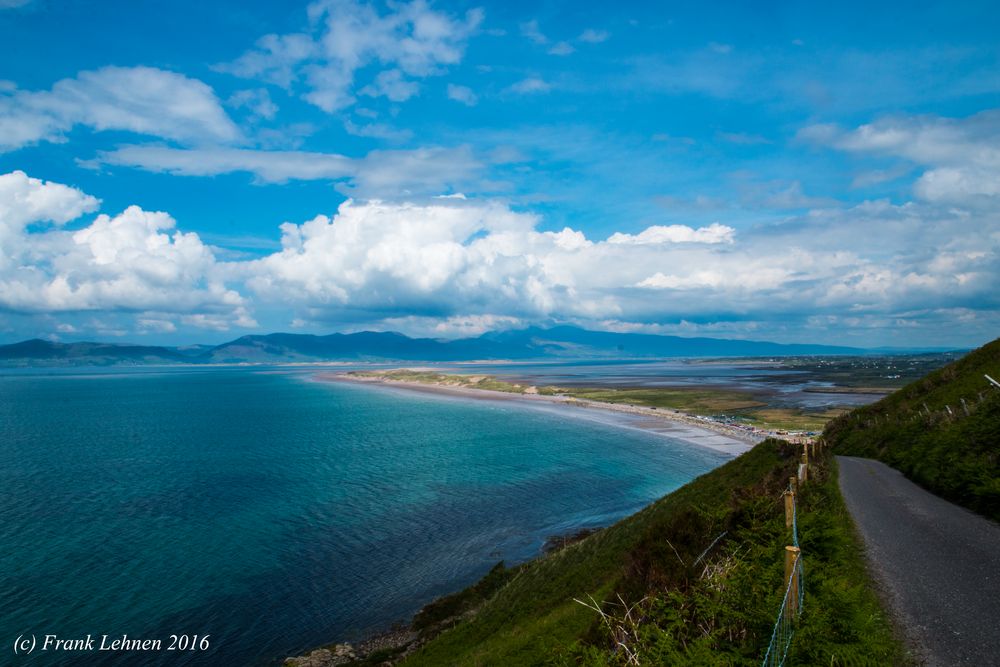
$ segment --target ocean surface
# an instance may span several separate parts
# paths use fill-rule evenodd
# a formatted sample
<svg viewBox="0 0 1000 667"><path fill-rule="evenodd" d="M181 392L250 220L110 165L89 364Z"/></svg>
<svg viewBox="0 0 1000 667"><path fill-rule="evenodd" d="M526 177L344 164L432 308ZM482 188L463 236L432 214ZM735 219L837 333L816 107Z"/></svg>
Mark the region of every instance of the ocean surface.
<svg viewBox="0 0 1000 667"><path fill-rule="evenodd" d="M6 665L17 637L51 634L68 639L103 635L169 641L170 635L209 636L207 650L129 654L33 652L9 665L269 665L323 643L360 637L411 617L425 602L474 582L498 561L516 562L537 556L546 537L613 522L725 461L724 455L652 434L564 416L560 411L492 401L474 401L314 380L312 373L277 369L144 369L133 371L0 371L0 640Z"/></svg>

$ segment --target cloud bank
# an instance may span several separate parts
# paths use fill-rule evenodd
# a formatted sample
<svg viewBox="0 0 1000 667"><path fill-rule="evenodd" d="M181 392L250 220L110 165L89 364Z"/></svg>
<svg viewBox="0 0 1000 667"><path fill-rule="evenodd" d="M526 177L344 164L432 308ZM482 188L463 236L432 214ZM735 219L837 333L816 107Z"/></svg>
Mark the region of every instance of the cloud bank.
<svg viewBox="0 0 1000 667"><path fill-rule="evenodd" d="M115 214L102 214L71 232L65 224L97 209L98 200L78 190L13 172L0 177L0 309L23 314L130 313L132 331L168 330L179 325L223 330L255 327L257 312L282 311L288 323L330 326L361 322L412 325L419 330L466 331L485 322L569 321L592 324L613 321L624 327L686 322L750 321L762 317L816 327L914 322L961 310L966 322L992 318L1000 303L995 287L1000 276L1000 224L983 218L986 234L966 235L970 214L928 203L866 202L855 207L818 210L783 223L740 232L720 223L698 228L681 225L651 226L633 233L616 232L604 239L590 238L577 229L543 230L543 219L494 200L470 200L462 197L420 198L411 201L347 200L332 214L280 226L282 250L256 259L223 262L195 233L179 231L168 213L146 211L135 205Z"/></svg>

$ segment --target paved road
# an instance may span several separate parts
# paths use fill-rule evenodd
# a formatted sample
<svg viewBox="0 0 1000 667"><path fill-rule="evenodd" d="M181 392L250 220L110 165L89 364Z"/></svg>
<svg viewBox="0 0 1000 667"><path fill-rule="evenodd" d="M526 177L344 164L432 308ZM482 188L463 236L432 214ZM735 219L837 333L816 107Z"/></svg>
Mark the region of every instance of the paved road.
<svg viewBox="0 0 1000 667"><path fill-rule="evenodd" d="M931 666L976 665L1000 665L1000 525L983 518L933 495L912 483L896 470L871 459L838 456L840 486L848 508L860 531L877 577L884 586L888 600L918 656Z"/></svg>

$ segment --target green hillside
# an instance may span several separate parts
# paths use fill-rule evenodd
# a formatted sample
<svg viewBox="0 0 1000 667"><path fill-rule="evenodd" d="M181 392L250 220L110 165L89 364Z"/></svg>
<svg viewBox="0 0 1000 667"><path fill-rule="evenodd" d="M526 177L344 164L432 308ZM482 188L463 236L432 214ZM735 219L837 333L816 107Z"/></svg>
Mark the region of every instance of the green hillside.
<svg viewBox="0 0 1000 667"><path fill-rule="evenodd" d="M404 665L628 665L623 644L640 656L641 665L759 665L768 645L784 590L783 554L791 536L785 527L781 493L796 467L799 449L769 440L748 453L703 476L630 517L554 553L515 568L497 567L477 586L428 606L414 622L415 629L435 637L404 661ZM869 585L846 511L837 491L833 458L823 456L815 462L815 480L803 488L800 498L799 532L806 570L805 610L792 647L793 664L898 664L899 648ZM597 612L573 600L593 603L622 624L604 623Z"/></svg>
<svg viewBox="0 0 1000 667"><path fill-rule="evenodd" d="M882 400L831 421L824 432L824 437L836 453L876 458L901 471L909 478L935 493L995 520L1000 520L1000 390L985 380L984 373L1000 380L1000 338L888 396Z"/></svg>

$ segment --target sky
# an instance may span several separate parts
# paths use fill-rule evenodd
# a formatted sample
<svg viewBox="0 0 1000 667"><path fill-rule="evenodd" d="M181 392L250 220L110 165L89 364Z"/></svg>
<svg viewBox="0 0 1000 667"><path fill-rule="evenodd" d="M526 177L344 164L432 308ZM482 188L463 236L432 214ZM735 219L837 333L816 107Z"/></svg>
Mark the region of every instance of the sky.
<svg viewBox="0 0 1000 667"><path fill-rule="evenodd" d="M385 330L442 338L474 336L490 330L566 324L613 331L892 347L975 346L1000 336L1000 6L993 2L822 3L392 2L325 0L310 2L0 0L0 343L35 337L177 345L219 342L250 333Z"/></svg>

